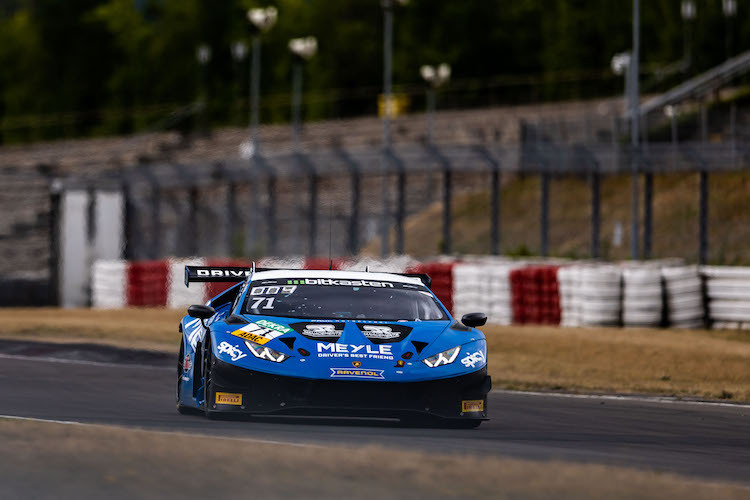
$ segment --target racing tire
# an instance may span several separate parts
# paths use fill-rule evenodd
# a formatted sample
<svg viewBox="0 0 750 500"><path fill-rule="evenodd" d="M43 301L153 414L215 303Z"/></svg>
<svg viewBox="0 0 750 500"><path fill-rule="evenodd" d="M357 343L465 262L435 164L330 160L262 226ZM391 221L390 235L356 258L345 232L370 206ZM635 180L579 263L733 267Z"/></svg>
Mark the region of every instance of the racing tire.
<svg viewBox="0 0 750 500"><path fill-rule="evenodd" d="M477 428L482 424L483 420L457 420L455 421L449 421L445 426L446 428L455 429L473 429Z"/></svg>
<svg viewBox="0 0 750 500"><path fill-rule="evenodd" d="M177 361L177 369L176 392L176 407L177 411L181 414L189 414L195 412L190 408L181 403L182 387L183 366L184 358L184 340L180 343L180 348Z"/></svg>
<svg viewBox="0 0 750 500"><path fill-rule="evenodd" d="M211 409L211 401L210 397L213 384L212 379L214 364L214 360L211 347L211 342L209 334L207 332L203 342L202 363L203 391L203 408L205 416L210 419L214 420L219 418L220 413Z"/></svg>

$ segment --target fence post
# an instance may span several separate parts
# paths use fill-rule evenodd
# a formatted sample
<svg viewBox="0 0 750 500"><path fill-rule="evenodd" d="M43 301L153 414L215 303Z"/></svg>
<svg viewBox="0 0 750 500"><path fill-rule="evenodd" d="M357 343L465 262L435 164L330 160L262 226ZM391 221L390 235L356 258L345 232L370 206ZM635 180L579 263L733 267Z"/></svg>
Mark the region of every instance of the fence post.
<svg viewBox="0 0 750 500"><path fill-rule="evenodd" d="M434 144L430 143L425 143L425 147L430 154L437 159L441 166L443 171L443 246L442 253L449 254L452 252L451 207L452 201L451 196L452 172L450 163Z"/></svg>
<svg viewBox="0 0 750 500"><path fill-rule="evenodd" d="M123 178L122 185L122 189L124 201L123 206L124 204L124 239L123 258L126 260L132 260L134 257L134 251L133 244L135 232L135 215L134 204L132 198L132 191L129 180Z"/></svg>
<svg viewBox="0 0 750 500"><path fill-rule="evenodd" d="M198 240L198 227L197 229L198 222L197 218L198 208L198 197L199 195L197 186L193 185L189 191L189 215L188 219L189 235L189 248L190 256L194 256L199 255Z"/></svg>
<svg viewBox="0 0 750 500"><path fill-rule="evenodd" d="M387 152L388 161L394 165L397 172L397 198L396 221L395 248L395 254L404 254L404 223L406 212L406 173L404 164L394 153L390 148Z"/></svg>
<svg viewBox="0 0 750 500"><path fill-rule="evenodd" d="M227 186L226 207L226 216L227 220L226 225L226 252L229 257L234 255L233 249L234 229L236 226L236 193L237 187L235 181L229 181Z"/></svg>
<svg viewBox="0 0 750 500"><path fill-rule="evenodd" d="M60 275L59 268L60 238L60 212L62 181L58 179L53 179L50 185L50 206L49 229L49 277L48 293L50 305L60 305L59 282Z"/></svg>
<svg viewBox="0 0 750 500"><path fill-rule="evenodd" d="M359 250L359 214L360 186L360 165L352 159L351 156L338 146L335 150L340 159L346 164L350 172L351 178L351 214L349 224L349 251L352 255L356 255Z"/></svg>
<svg viewBox="0 0 750 500"><path fill-rule="evenodd" d="M309 158L304 153L295 153L295 156L300 165L306 170L308 176L309 186L308 229L309 227L308 240L308 256L315 256L317 253L316 245L317 229L317 216L318 178L315 166Z"/></svg>
<svg viewBox="0 0 750 500"><path fill-rule="evenodd" d="M708 228L707 224L708 220L708 173L706 168L705 155L705 145L707 141L707 109L704 101L700 105L701 147L701 152L700 154L702 167L699 176L700 183L699 190L699 211L699 264L705 265L707 261L708 245Z"/></svg>
<svg viewBox="0 0 750 500"><path fill-rule="evenodd" d="M653 173L649 172L644 174L644 225L643 229L644 233L643 250L643 259L650 259L652 251L652 236L653 232L652 228L653 190Z"/></svg>
<svg viewBox="0 0 750 500"><path fill-rule="evenodd" d="M549 193L549 174L545 172L541 174L541 195L540 218L540 254L542 257L546 257L548 253L548 222L549 200L548 201Z"/></svg>
<svg viewBox="0 0 750 500"><path fill-rule="evenodd" d="M265 173L266 179L266 187L268 199L268 204L266 208L266 224L268 239L268 252L272 255L276 255L277 249L277 228L276 219L277 213L276 190L276 173L274 169L262 155L256 154L253 158L256 170L261 170Z"/></svg>
<svg viewBox="0 0 750 500"><path fill-rule="evenodd" d="M598 171L591 171L590 176L591 202L591 257L597 260L600 256L600 247L599 243L600 239L600 175Z"/></svg>
<svg viewBox="0 0 750 500"><path fill-rule="evenodd" d="M501 193L500 184L501 178L500 165L484 146L478 145L475 149L483 158L488 164L491 170L491 203L490 232L491 236L490 245L490 253L497 256L500 252L500 201Z"/></svg>

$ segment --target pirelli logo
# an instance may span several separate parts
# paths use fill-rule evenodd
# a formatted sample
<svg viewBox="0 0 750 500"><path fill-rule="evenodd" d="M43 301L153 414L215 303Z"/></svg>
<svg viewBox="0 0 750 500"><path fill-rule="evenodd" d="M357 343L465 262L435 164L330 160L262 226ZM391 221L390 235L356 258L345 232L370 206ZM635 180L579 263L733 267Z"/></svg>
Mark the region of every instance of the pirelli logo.
<svg viewBox="0 0 750 500"><path fill-rule="evenodd" d="M484 400L463 400L462 403L462 412L466 413L467 412L479 412L484 411Z"/></svg>
<svg viewBox="0 0 750 500"><path fill-rule="evenodd" d="M242 393L233 393L217 392L215 395L215 404L234 405L242 405Z"/></svg>

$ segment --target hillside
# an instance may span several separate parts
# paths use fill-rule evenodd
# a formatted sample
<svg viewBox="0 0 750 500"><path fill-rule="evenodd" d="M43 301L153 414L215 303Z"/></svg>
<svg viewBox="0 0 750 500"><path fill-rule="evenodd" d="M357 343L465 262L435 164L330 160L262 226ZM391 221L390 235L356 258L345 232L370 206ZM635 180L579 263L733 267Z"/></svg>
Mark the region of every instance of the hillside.
<svg viewBox="0 0 750 500"><path fill-rule="evenodd" d="M712 174L709 179L709 263L731 265L750 264L750 172ZM698 252L698 174L655 176L653 208L653 258L680 257L695 263ZM552 179L550 184L549 237L549 253L552 257L588 258L590 254L590 192L585 178L569 178ZM539 223L540 182L538 177L517 177L504 182L501 204L501 252L513 255L537 254L540 246ZM601 217L600 250L602 259L624 259L629 257L629 246L631 181L628 175L605 178L601 183ZM454 199L453 216L453 251L458 254L485 254L490 248L489 191L458 194ZM407 219L405 249L410 255L423 256L442 253L441 203L437 202ZM622 239L619 247L612 241L617 222L622 225ZM365 251L372 254L378 253L379 242L373 241Z"/></svg>

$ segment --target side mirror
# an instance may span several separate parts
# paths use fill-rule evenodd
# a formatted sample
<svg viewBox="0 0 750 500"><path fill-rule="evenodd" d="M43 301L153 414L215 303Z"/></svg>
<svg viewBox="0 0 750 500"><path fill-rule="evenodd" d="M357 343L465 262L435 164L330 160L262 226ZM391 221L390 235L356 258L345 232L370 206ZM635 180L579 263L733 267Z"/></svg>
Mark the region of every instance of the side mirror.
<svg viewBox="0 0 750 500"><path fill-rule="evenodd" d="M199 304L197 305L192 305L187 308L188 315L192 317L197 318L204 320L211 318L215 313L215 308L208 306Z"/></svg>
<svg viewBox="0 0 750 500"><path fill-rule="evenodd" d="M472 327L473 328L485 325L487 321L487 317L485 313L472 313L466 314L462 317L461 322L468 327Z"/></svg>

